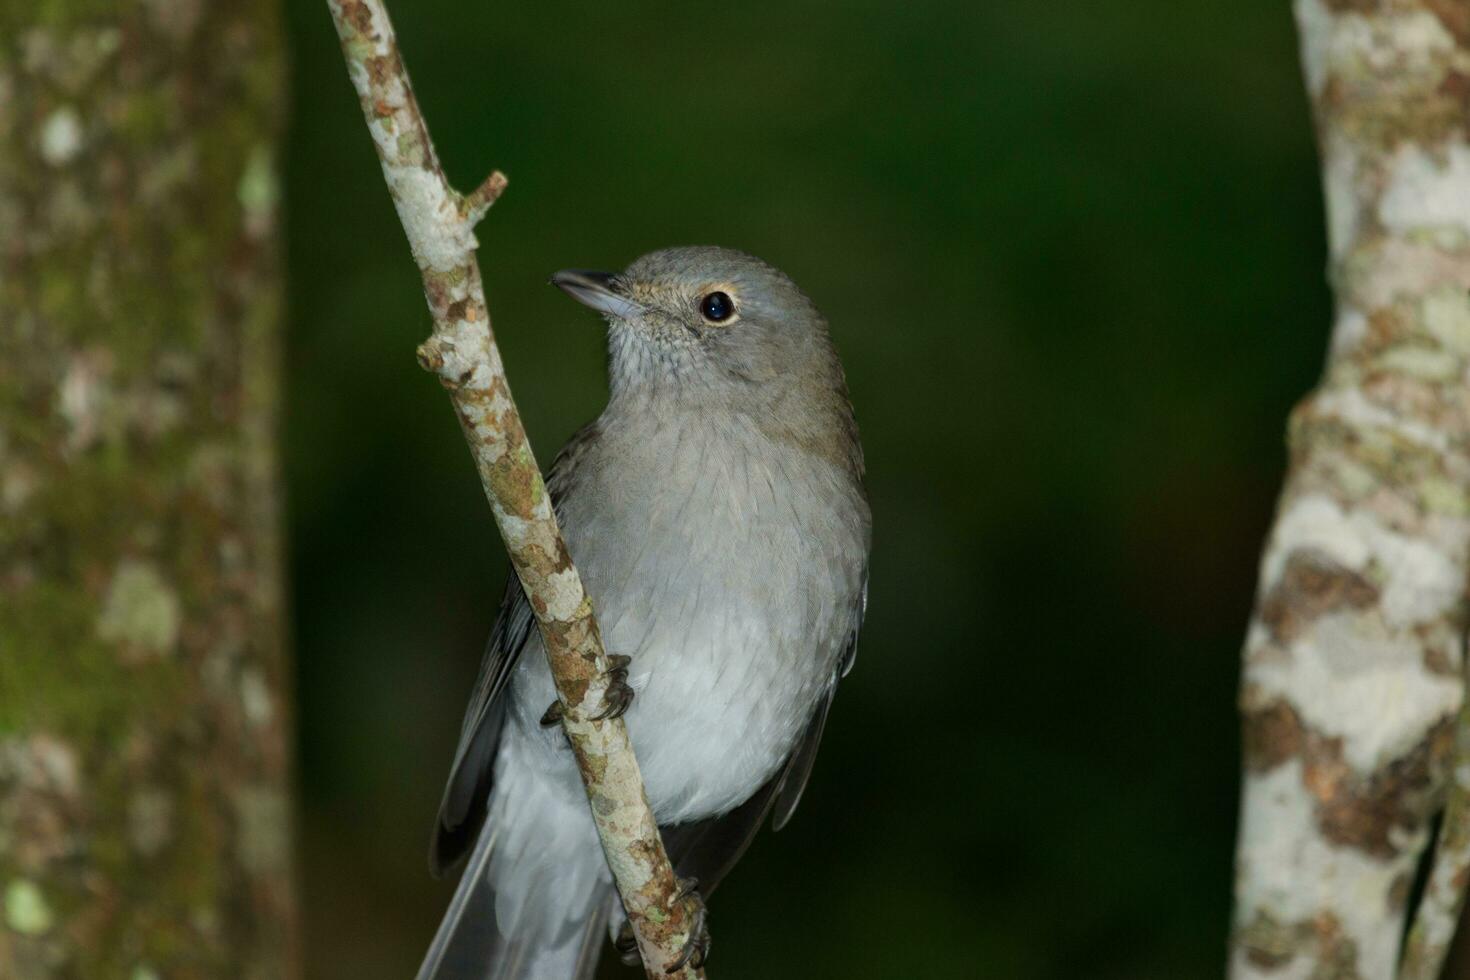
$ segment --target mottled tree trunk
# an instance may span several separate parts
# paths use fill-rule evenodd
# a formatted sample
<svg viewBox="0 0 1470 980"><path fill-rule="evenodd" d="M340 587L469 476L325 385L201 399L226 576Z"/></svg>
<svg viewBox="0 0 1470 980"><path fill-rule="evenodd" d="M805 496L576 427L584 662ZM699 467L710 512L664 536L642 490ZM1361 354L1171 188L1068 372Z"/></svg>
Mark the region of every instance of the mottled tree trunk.
<svg viewBox="0 0 1470 980"><path fill-rule="evenodd" d="M296 974L289 840L287 666L283 655L276 457L276 348L280 309L276 160L284 75L278 13L270 0L0 0L0 978L283 978Z"/></svg>
<svg viewBox="0 0 1470 980"><path fill-rule="evenodd" d="M1246 643L1242 696L1246 767L1238 856L1232 978L1389 978L1395 974L1412 882L1453 756L1455 715L1461 703L1467 557L1470 553L1470 147L1466 137L1470 90L1470 4L1465 0L1296 0L1305 71L1322 154L1336 320L1324 380L1291 417L1290 472L1262 565L1257 605Z"/></svg>

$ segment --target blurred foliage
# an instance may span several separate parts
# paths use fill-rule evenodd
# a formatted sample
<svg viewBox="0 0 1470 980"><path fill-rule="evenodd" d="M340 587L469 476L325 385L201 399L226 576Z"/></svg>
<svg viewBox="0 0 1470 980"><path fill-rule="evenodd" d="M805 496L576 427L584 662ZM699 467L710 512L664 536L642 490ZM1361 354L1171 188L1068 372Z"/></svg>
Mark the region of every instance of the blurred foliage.
<svg viewBox="0 0 1470 980"><path fill-rule="evenodd" d="M748 249L787 270L830 316L866 440L876 525L870 610L857 667L842 688L813 783L791 828L762 838L713 903L714 976L1205 978L1219 975L1226 935L1236 783L1235 664L1283 459L1284 416L1317 375L1329 317L1315 158L1287 4L1069 0L1049 4L631 0L618 6L415 2L393 4L404 52L449 173L465 189L496 166L512 180L479 234L492 311L514 388L543 462L605 399L600 323L544 283L558 267L618 267L656 246L712 242ZM295 67L288 162L290 286L288 459L307 922L312 977L400 978L411 974L451 889L424 871L430 823L506 567L449 403L413 360L428 314L345 76L326 10L307 0L287 5Z"/></svg>

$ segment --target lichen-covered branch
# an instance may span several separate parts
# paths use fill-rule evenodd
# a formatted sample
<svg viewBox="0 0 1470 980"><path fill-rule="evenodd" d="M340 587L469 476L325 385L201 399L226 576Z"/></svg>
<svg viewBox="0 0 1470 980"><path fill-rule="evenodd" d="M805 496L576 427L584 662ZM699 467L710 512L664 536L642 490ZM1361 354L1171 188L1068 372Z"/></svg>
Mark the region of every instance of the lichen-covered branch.
<svg viewBox="0 0 1470 980"><path fill-rule="evenodd" d="M1443 819L1436 844L1431 872L1420 904L1415 913L1399 973L1400 980L1440 980L1466 899L1466 886L1470 879L1470 699L1462 705L1456 725L1455 763Z"/></svg>
<svg viewBox="0 0 1470 980"><path fill-rule="evenodd" d="M1297 0L1295 9L1322 159L1336 318L1324 379L1293 413L1289 433L1290 471L1262 562L1257 603L1245 646L1241 705L1244 717L1245 765L1230 973L1236 979L1277 977L1392 978L1414 873L1452 764L1456 715L1461 705L1467 557L1470 550L1470 147L1466 111L1470 100L1470 8L1461 0Z"/></svg>
<svg viewBox="0 0 1470 980"><path fill-rule="evenodd" d="M432 336L418 348L420 364L437 375L453 402L511 561L537 616L557 690L564 705L563 724L585 784L597 830L650 977L702 975L688 968L671 975L662 968L677 959L688 936L688 916L646 795L625 725L621 719L596 720L608 682L608 663L590 603L567 550L511 394L492 332L475 254L474 226L504 186L504 178L495 173L467 198L456 193L444 177L405 71L387 12L381 0L327 0L388 186L421 274L433 322Z"/></svg>
<svg viewBox="0 0 1470 980"><path fill-rule="evenodd" d="M283 643L276 441L280 278L276 165L285 77L278 4L269 0L51 0L0 4L0 976L12 980L86 978L275 980L297 976L289 797L290 673Z"/></svg>

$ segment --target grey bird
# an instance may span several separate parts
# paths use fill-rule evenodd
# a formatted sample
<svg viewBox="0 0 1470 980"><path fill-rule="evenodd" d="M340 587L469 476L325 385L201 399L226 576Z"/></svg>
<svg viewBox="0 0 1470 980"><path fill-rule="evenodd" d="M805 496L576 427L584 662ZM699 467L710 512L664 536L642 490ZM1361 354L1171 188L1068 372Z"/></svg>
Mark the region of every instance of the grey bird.
<svg viewBox="0 0 1470 980"><path fill-rule="evenodd" d="M605 709L625 717L651 802L677 874L692 885L697 909L744 852L768 815L777 830L791 817L808 779L838 682L851 669L866 601L871 519L863 484L863 457L843 372L821 313L785 274L750 255L718 247L683 247L645 254L620 274L560 271L550 281L604 316L608 324L610 393L605 411L568 441L551 466L546 482L570 550L591 597L613 665L614 695ZM565 735L556 721L556 695L531 609L512 574L468 708L432 839L430 867L441 875L469 852L468 864L419 974L420 980L557 980L592 977L606 934L636 958ZM702 961L709 937L702 929L684 955Z"/></svg>

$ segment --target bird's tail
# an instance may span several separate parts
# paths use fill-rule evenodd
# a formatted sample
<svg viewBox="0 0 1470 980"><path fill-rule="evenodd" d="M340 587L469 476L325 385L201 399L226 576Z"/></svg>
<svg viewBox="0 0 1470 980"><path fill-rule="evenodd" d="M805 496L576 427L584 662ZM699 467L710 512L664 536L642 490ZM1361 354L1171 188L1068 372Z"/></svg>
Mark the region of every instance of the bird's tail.
<svg viewBox="0 0 1470 980"><path fill-rule="evenodd" d="M608 918L616 898L609 885L600 847L575 847L556 826L563 821L515 819L492 805L450 904L416 978L422 980L591 980L607 937Z"/></svg>

